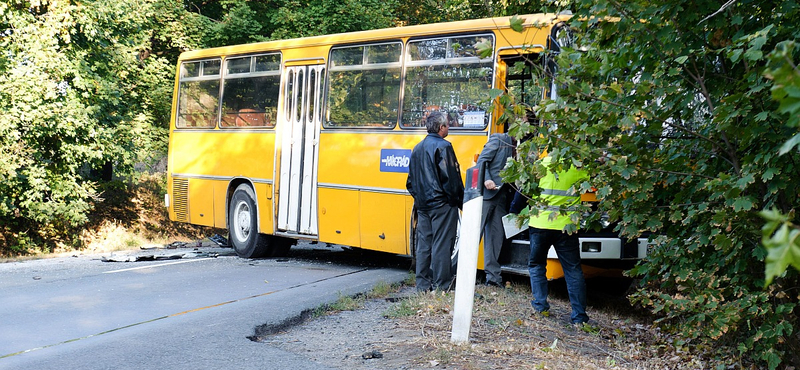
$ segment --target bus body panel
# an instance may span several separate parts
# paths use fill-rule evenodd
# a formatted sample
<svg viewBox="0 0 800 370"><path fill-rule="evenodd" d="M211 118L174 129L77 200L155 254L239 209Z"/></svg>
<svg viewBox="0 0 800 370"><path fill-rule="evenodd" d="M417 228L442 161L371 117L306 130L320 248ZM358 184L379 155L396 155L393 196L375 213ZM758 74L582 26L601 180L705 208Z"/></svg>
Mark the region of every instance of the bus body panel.
<svg viewBox="0 0 800 370"><path fill-rule="evenodd" d="M273 197L273 185L268 183L256 183L254 184L259 210L259 229L261 233L271 233L275 232L274 215L274 206L272 201ZM227 200L223 197L219 197L223 201ZM223 225L225 225L224 220L228 218L224 216ZM217 226L220 227L228 227L226 226ZM224 214L226 212L220 212Z"/></svg>
<svg viewBox="0 0 800 370"><path fill-rule="evenodd" d="M170 160L170 171L172 175L189 179L188 205L190 222L205 226L227 228L227 195L234 189L229 189L230 182L235 178L245 178L254 185L259 205L259 218L261 231L270 233L274 231L272 217L273 212L271 204L274 150L274 131L259 131L251 132L228 130L217 130L201 131L174 131L171 138L171 150L182 155L171 155ZM175 211L170 211L170 217L175 219Z"/></svg>
<svg viewBox="0 0 800 370"><path fill-rule="evenodd" d="M411 249L411 239L413 238L411 224L411 220L413 213L414 200L409 194L405 198L405 217L406 227L408 231L406 235L405 252L404 254L411 255L413 251Z"/></svg>
<svg viewBox="0 0 800 370"><path fill-rule="evenodd" d="M406 186L408 162L401 158L393 158L400 163L396 167L381 161L386 159L383 154L396 150L400 152L391 152L396 157L398 153L410 154L414 146L425 138L428 133L423 130L403 130L359 132L329 129L321 131L320 142L318 180L321 185L352 186L360 188L407 194ZM461 168L462 180L466 169L471 166L487 140L487 132L460 132L448 135L447 139L452 144Z"/></svg>
<svg viewBox="0 0 800 370"><path fill-rule="evenodd" d="M406 244L405 240L408 233L406 227L408 223L404 216L405 196L398 194L391 194L360 191L360 204L365 206L360 207L361 233L361 248L376 250L398 254L406 254Z"/></svg>
<svg viewBox="0 0 800 370"><path fill-rule="evenodd" d="M214 209L213 205L214 193L213 181L189 178L188 199L190 199L189 208L189 222L199 225L206 226L214 226Z"/></svg>
<svg viewBox="0 0 800 370"><path fill-rule="evenodd" d="M319 215L319 239L324 242L357 247L360 243L359 214L358 210L360 207L358 190L350 189L337 189L321 187L318 189Z"/></svg>
<svg viewBox="0 0 800 370"><path fill-rule="evenodd" d="M244 177L260 181L271 181L273 176L273 163L275 134L271 131L250 132L227 130L214 130L214 132L188 131L179 131L173 133L171 144L174 151L181 154L172 156L172 162L171 173L195 177L206 177L223 178Z"/></svg>

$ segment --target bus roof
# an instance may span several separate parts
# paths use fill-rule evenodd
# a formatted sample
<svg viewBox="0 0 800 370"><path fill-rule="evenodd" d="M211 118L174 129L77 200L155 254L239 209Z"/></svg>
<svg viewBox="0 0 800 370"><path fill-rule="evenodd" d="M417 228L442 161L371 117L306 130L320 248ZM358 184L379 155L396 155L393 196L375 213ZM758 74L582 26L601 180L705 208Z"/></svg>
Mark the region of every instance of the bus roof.
<svg viewBox="0 0 800 370"><path fill-rule="evenodd" d="M261 42L204 49L183 52L178 60L188 60L215 56L239 54L252 52L273 51L294 48L319 46L343 43L353 43L402 38L433 34L469 32L498 29L510 29L510 17L497 17L480 19L388 28L309 37ZM523 20L525 28L551 24L569 19L571 15L547 13L540 13L517 16Z"/></svg>

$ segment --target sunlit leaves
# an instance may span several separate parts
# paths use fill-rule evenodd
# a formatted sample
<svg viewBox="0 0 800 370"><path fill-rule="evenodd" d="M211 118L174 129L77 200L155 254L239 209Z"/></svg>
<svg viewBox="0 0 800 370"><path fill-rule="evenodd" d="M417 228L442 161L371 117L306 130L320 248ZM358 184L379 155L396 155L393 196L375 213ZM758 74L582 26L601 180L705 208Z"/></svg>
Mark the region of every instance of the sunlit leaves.
<svg viewBox="0 0 800 370"><path fill-rule="evenodd" d="M523 30L523 26L525 22L525 19L520 17L516 15L513 15L509 21L509 25L511 29L515 31L521 33Z"/></svg>
<svg viewBox="0 0 800 370"><path fill-rule="evenodd" d="M800 270L800 228L792 224L789 216L785 215L774 209L760 212L760 215L767 221L762 230L762 243L768 249L768 254L766 260L766 277L765 286L769 285L775 277L782 276L785 272L788 266L793 266L795 269Z"/></svg>
<svg viewBox="0 0 800 370"><path fill-rule="evenodd" d="M178 57L173 47L197 47L182 30L180 21L187 14L180 4L155 0L133 2L97 0L78 4L67 2L42 2L33 7L31 2L18 1L0 11L0 52L0 156L12 155L13 160L1 161L4 169L0 173L0 223L24 230L30 230L29 237L46 232L49 243L67 243L74 235L58 234L83 223L98 198L93 170L110 163L119 177L131 174L135 163L156 159L166 148L165 128L168 120L174 74L174 61L167 60L162 54ZM165 48L160 50L153 42Z"/></svg>
<svg viewBox="0 0 800 370"><path fill-rule="evenodd" d="M492 40L487 39L482 41L475 45L475 48L478 52L480 58L484 58L491 57L494 51L493 44Z"/></svg>

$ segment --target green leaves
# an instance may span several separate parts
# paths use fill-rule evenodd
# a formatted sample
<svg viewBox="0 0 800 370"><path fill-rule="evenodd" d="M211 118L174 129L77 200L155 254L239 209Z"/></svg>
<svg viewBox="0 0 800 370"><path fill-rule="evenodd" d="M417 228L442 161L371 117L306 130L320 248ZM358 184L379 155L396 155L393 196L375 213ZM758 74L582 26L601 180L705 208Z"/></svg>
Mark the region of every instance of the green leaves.
<svg viewBox="0 0 800 370"><path fill-rule="evenodd" d="M800 51L796 50L797 44L795 40L785 40L777 44L775 48L768 56L768 67L764 72L764 76L774 82L771 90L773 99L779 102L777 111L788 115L785 125L791 128L800 128L800 69L795 62L798 58ZM795 129L795 134L781 147L779 152L782 156L787 153L800 143L800 139Z"/></svg>
<svg viewBox="0 0 800 370"><path fill-rule="evenodd" d="M525 20L524 18L521 18L516 15L512 16L509 22L510 28L516 32L520 33L523 31L523 27Z"/></svg>
<svg viewBox="0 0 800 370"><path fill-rule="evenodd" d="M543 101L536 110L540 117L558 126L535 143L558 154L563 163L580 160L590 173L601 200L597 212L607 212L623 235L636 236L650 230L659 242L645 261L630 272L644 283L633 299L657 312L665 329L671 329L694 342L720 348L720 358L746 357L764 367L776 367L782 353L791 350L782 331L777 330L785 316L777 313L782 304L797 308L797 297L775 301L763 287L764 259L774 274L793 260L786 257L796 226L790 223L770 233L771 247L759 243L763 221L758 211L772 206L784 213L800 208L800 167L800 93L796 29L788 25L800 23L800 12L793 1L730 4L722 13L700 20L718 11L720 5L683 0L663 4L637 0L623 4L605 1L577 0L572 7L576 14L570 21L584 51L563 52L556 58L559 74L551 76L560 98ZM768 288L778 292L798 285L798 273L791 267ZM800 322L792 316L785 325L796 329ZM514 167L535 175L535 166ZM743 347L737 347L741 338L748 338ZM727 357L722 351L736 353ZM592 161L603 156L602 163Z"/></svg>
<svg viewBox="0 0 800 370"><path fill-rule="evenodd" d="M494 52L493 48L493 44L491 40L485 40L475 45L475 49L477 50L480 57L481 58L485 58L490 57L492 56Z"/></svg>
<svg viewBox="0 0 800 370"><path fill-rule="evenodd" d="M767 221L762 230L762 243L768 250L765 272L766 277L765 286L770 285L775 277L782 276L789 266L793 266L795 269L800 270L800 228L790 223L791 215L784 215L776 209L761 211L759 215Z"/></svg>
<svg viewBox="0 0 800 370"><path fill-rule="evenodd" d="M789 153L790 151L794 149L794 147L800 145L800 133L798 133L790 139L785 142L781 147L778 154L783 155Z"/></svg>
<svg viewBox="0 0 800 370"><path fill-rule="evenodd" d="M0 40L0 155L13 157L0 162L0 224L11 225L2 232L28 230L29 237L43 245L70 244L79 237L75 229L84 223L98 198L96 182L99 177L91 171L112 164L115 175L123 177L133 172L134 163L146 163L162 156L166 148L165 128L168 122L174 77L174 60L181 48L199 46L193 43L198 37L185 34L192 19L181 4L159 0L133 1L95 0L79 4L44 2L33 7L25 1L0 9L0 29L6 30Z"/></svg>
<svg viewBox="0 0 800 370"><path fill-rule="evenodd" d="M751 197L740 197L733 200L733 207L735 212L746 211L748 211L754 208L754 203Z"/></svg>

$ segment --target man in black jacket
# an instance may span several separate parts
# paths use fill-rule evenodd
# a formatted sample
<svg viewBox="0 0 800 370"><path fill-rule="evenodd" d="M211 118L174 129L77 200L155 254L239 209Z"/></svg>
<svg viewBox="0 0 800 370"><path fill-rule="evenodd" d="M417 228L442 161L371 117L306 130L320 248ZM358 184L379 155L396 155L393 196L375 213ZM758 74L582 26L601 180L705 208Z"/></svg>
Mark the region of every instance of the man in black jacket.
<svg viewBox="0 0 800 370"><path fill-rule="evenodd" d="M446 115L441 112L432 112L426 119L427 136L413 148L409 165L409 174L407 180L407 189L414 199L417 212L416 283L417 291L446 290L451 286L453 273L450 258L454 247L458 221L458 210L462 206L464 190L459 164L451 144L443 139L448 135L449 129Z"/></svg>

